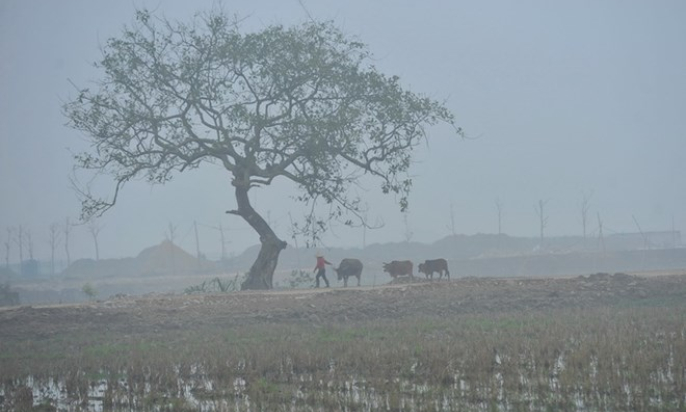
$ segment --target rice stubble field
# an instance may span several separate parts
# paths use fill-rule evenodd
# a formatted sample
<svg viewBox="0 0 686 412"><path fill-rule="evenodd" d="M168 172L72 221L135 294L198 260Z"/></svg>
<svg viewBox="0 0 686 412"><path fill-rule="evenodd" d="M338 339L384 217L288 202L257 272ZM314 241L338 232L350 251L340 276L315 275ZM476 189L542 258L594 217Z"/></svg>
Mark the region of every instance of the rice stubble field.
<svg viewBox="0 0 686 412"><path fill-rule="evenodd" d="M686 272L649 274L602 273L568 278L466 278L443 280L400 279L384 286L189 295L164 294L135 297L124 296L86 304L37 307L24 306L0 309L0 410L15 411L85 410L218 411L545 411L686 410Z"/></svg>

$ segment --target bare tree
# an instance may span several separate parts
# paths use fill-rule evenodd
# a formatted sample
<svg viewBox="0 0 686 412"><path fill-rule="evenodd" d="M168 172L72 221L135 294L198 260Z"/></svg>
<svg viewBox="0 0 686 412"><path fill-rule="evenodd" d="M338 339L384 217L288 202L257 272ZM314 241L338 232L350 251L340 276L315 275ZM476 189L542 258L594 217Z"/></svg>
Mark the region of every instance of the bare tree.
<svg viewBox="0 0 686 412"><path fill-rule="evenodd" d="M648 237L643 231L638 221L635 217L636 216L632 215L632 218L643 240L644 244L644 249L648 249L651 245L651 244Z"/></svg>
<svg viewBox="0 0 686 412"><path fill-rule="evenodd" d="M398 194L401 212L406 210L412 182L408 172L412 162L412 150L427 139L427 126L446 122L459 135L463 135L445 104L402 89L398 76L387 76L377 71L365 44L348 37L332 24L312 21L293 27L272 26L256 33L242 34L236 22L221 12L208 13L189 23L174 23L139 10L135 22L118 37L108 40L99 67L105 76L95 88L80 90L77 98L63 106L70 125L90 136L94 150L76 155L77 169L113 176L115 183L111 199L102 199L83 187L83 216L98 215L114 205L121 188L132 179L143 175L152 184L168 182L174 175L208 162L221 164L230 176L237 207L226 212L244 219L259 236L261 248L241 289L270 289L278 257L286 245L251 203L249 195L251 188L270 186L276 177L292 181L300 191L295 200L304 203L306 213L297 230L316 243L332 221L347 221L350 214L359 219L360 198L349 189L364 177L380 180L382 193Z"/></svg>
<svg viewBox="0 0 686 412"><path fill-rule="evenodd" d="M177 229L177 225L174 225L170 220L168 223L167 231L165 232L165 236L167 240L171 242L172 244L176 244Z"/></svg>
<svg viewBox="0 0 686 412"><path fill-rule="evenodd" d="M581 218L583 232L584 248L586 248L587 232L588 216L588 212L590 208L590 199L593 193L588 193L584 192L583 195L582 201L580 206Z"/></svg>
<svg viewBox="0 0 686 412"><path fill-rule="evenodd" d="M409 221L408 217L408 213L406 210L403 214L404 231L403 235L405 240L405 242L410 242L413 236L413 232L410 229Z"/></svg>
<svg viewBox="0 0 686 412"><path fill-rule="evenodd" d="M201 256L198 231L197 225L197 221L194 221L194 231L196 247L196 258L198 266L198 269L201 269L202 266L201 261Z"/></svg>
<svg viewBox="0 0 686 412"><path fill-rule="evenodd" d="M55 250L59 243L60 239L59 237L61 230L57 223L52 223L49 228L49 239L48 239L50 247L51 253L51 276L55 276Z"/></svg>
<svg viewBox="0 0 686 412"><path fill-rule="evenodd" d="M291 212L288 212L288 215L290 224L289 228L290 235L293 240L295 246L296 252L296 264L298 268L302 267L301 263L299 247L296 225L292 216Z"/></svg>
<svg viewBox="0 0 686 412"><path fill-rule="evenodd" d="M6 239L4 243L5 249L5 263L6 269L10 270L9 269L9 262L10 258L11 246L13 239L13 228L11 227L7 227L6 230L7 236L6 234Z"/></svg>
<svg viewBox="0 0 686 412"><path fill-rule="evenodd" d="M291 212L288 212L289 219L290 225L290 234L292 239L293 239L296 249L300 248L299 247L298 242L298 238L297 234L296 225L292 216Z"/></svg>
<svg viewBox="0 0 686 412"><path fill-rule="evenodd" d="M34 246L30 230L26 229L19 225L18 235L16 240L19 246L20 256L20 272L22 275L29 274L33 275L34 253ZM25 246L27 246L29 258L25 261L23 251Z"/></svg>
<svg viewBox="0 0 686 412"><path fill-rule="evenodd" d="M225 229L220 221L217 226L204 226L206 227L215 230L219 233L220 237L220 245L221 255L220 260L223 261L227 260L226 244L231 242L226 240Z"/></svg>
<svg viewBox="0 0 686 412"><path fill-rule="evenodd" d="M69 267L71 263L70 256L70 252L69 245L70 235L73 229L73 225L71 224L69 216L65 219L65 223L63 227L64 241L65 252L67 261L67 267Z"/></svg>
<svg viewBox="0 0 686 412"><path fill-rule="evenodd" d="M597 216L599 232L599 244L600 242L602 252L605 253L606 251L603 232L603 224L599 213L598 211Z"/></svg>
<svg viewBox="0 0 686 412"><path fill-rule="evenodd" d="M454 208L454 203L450 202L450 226L447 228L449 229L452 236L456 235L455 217Z"/></svg>
<svg viewBox="0 0 686 412"><path fill-rule="evenodd" d="M20 272L24 272L22 270L24 263L23 249L24 247L24 230L22 226L23 225L19 225L17 229L17 233L15 236L14 240L18 247L19 253L19 258Z"/></svg>
<svg viewBox="0 0 686 412"><path fill-rule="evenodd" d="M89 222L88 229L89 233L90 233L94 243L95 253L95 260L99 262L99 243L98 241L99 235L103 227L97 223L93 218Z"/></svg>
<svg viewBox="0 0 686 412"><path fill-rule="evenodd" d="M171 270L174 271L176 270L175 259L175 246L174 248L176 238L177 226L168 221L168 227L166 235L167 240L171 243L172 247L171 248Z"/></svg>
<svg viewBox="0 0 686 412"><path fill-rule="evenodd" d="M33 261L34 259L34 245L31 232L32 231L28 230L26 232L26 239L28 250L29 256L29 260Z"/></svg>
<svg viewBox="0 0 686 412"><path fill-rule="evenodd" d="M362 230L363 240L362 238L363 249L366 248L366 240L367 230L374 230L379 229L385 226L383 218L377 216L373 224L370 223L368 218L369 206L366 202L364 208L360 214L361 218L359 226L361 226Z"/></svg>
<svg viewBox="0 0 686 412"><path fill-rule="evenodd" d="M495 203L496 208L497 212L498 230L499 237L502 233L502 218L503 204L500 199L501 198L496 198Z"/></svg>
<svg viewBox="0 0 686 412"><path fill-rule="evenodd" d="M226 249L226 244L231 242L226 239L226 235L225 230L221 221L220 221L218 225L216 226L205 225L205 224L195 222L194 224L197 226L205 227L209 229L215 230L219 233L220 241L220 259L223 263L228 257ZM203 254L200 252L199 243L199 238L196 233L196 249L200 257Z"/></svg>
<svg viewBox="0 0 686 412"><path fill-rule="evenodd" d="M539 201L536 207L536 212L539 218L540 236L540 244L542 248L544 245L544 231L547 226L548 221L548 217L545 213L544 209L548 202L548 201L539 200Z"/></svg>
<svg viewBox="0 0 686 412"><path fill-rule="evenodd" d="M220 221L218 228L219 234L220 232L221 250L221 260L223 261L227 259L226 246L226 241L225 237L224 230L222 223Z"/></svg>

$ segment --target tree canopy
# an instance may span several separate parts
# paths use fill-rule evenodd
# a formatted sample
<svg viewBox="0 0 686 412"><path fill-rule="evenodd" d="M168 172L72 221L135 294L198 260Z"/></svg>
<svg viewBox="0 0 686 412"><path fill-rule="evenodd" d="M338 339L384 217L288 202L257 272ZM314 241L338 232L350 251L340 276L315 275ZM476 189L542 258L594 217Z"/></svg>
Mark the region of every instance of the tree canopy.
<svg viewBox="0 0 686 412"><path fill-rule="evenodd" d="M452 113L441 103L403 89L397 76L383 75L372 64L367 46L341 32L332 22L311 21L292 27L274 25L253 33L242 33L238 23L220 11L198 16L189 23L171 22L139 10L132 25L125 28L119 37L109 39L104 47L102 60L94 65L104 74L93 89L80 89L77 97L63 106L71 127L84 132L92 143L90 150L75 155L76 167L110 175L116 183L110 199L96 198L84 190L83 217L101 214L116 203L120 189L133 178L143 177L152 184L166 183L176 174L208 162L219 163L230 175L238 207L227 212L243 217L260 236L262 248L243 288L269 288L280 250L286 247L252 206L248 196L250 188L268 186L278 177L289 179L300 189L297 199L311 206L323 201L331 205L329 218L340 218L360 212L360 200L348 190L365 174L378 178L382 192L398 194L400 208L405 211L412 182L407 172L411 164L412 149L426 139L426 127L445 121L459 132ZM327 219L308 214L302 229L315 239L327 226Z"/></svg>

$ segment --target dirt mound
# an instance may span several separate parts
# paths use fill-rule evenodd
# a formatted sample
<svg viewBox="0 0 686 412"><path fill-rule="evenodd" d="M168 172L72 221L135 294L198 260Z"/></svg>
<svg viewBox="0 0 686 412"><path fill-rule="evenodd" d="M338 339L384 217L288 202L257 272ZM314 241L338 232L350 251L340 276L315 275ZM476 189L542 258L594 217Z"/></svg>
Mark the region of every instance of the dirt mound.
<svg viewBox="0 0 686 412"><path fill-rule="evenodd" d="M75 262L63 272L66 278L105 278L129 276L133 277L171 275L202 273L214 273L219 271L217 264L202 258L198 259L166 239L158 245L145 249L136 258L108 259L97 260L87 259L82 259Z"/></svg>

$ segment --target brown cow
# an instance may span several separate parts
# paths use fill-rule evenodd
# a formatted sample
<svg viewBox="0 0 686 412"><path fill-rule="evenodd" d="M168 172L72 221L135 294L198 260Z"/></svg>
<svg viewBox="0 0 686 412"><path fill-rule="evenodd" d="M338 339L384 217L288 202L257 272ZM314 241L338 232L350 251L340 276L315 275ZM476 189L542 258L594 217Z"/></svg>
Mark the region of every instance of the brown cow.
<svg viewBox="0 0 686 412"><path fill-rule="evenodd" d="M360 286L361 276L363 265L360 260L356 259L347 258L342 260L338 268L334 268L334 270L337 274L339 282L340 280L344 280L344 287L347 287L348 279L349 277L353 276L357 277L357 286Z"/></svg>
<svg viewBox="0 0 686 412"><path fill-rule="evenodd" d="M450 279L450 274L448 268L446 259L439 258L441 259L425 260L425 262L418 265L418 271L425 274L427 279L429 278L433 278L433 273L437 271L440 275L440 279L442 279L445 272L445 274L447 279Z"/></svg>
<svg viewBox="0 0 686 412"><path fill-rule="evenodd" d="M383 263L383 270L389 273L394 279L398 276L403 276L408 275L413 278L413 264L410 260L402 261L395 261L395 260L389 263Z"/></svg>

